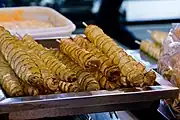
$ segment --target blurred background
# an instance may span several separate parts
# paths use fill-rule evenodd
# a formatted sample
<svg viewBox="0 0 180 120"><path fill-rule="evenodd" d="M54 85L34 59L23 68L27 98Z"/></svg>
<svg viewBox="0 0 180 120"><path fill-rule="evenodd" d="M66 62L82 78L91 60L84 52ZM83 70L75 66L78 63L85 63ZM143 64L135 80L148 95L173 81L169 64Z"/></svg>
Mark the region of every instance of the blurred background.
<svg viewBox="0 0 180 120"><path fill-rule="evenodd" d="M47 6L52 8L58 11L64 15L75 23L77 27L76 31L73 33L82 33L84 26L81 24L83 20L88 24L96 24L102 28L109 35L119 42L120 44L133 49L138 47L134 42L135 38L136 39L142 40L150 38L148 33L147 30L156 30L169 31L172 22L178 22L180 19L180 7L177 6L180 5L180 0L0 0L1 7L22 6Z"/></svg>

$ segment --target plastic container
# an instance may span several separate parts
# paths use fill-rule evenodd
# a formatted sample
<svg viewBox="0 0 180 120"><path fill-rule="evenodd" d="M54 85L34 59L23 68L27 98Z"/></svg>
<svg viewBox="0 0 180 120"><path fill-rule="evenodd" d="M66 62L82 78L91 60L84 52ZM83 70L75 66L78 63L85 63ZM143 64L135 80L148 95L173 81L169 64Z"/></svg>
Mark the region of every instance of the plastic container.
<svg viewBox="0 0 180 120"><path fill-rule="evenodd" d="M29 29L16 29L16 28L8 30L13 34L15 34L17 33L22 36L25 34L27 34L32 35L34 39L40 39L57 38L71 35L71 34L75 29L75 25L68 19L62 15L58 12L50 8L46 7L15 7L11 8L0 8L0 14L3 13L12 13L17 10L21 10L23 11L22 15L24 20L38 20L50 23L54 26L50 28L45 28Z"/></svg>

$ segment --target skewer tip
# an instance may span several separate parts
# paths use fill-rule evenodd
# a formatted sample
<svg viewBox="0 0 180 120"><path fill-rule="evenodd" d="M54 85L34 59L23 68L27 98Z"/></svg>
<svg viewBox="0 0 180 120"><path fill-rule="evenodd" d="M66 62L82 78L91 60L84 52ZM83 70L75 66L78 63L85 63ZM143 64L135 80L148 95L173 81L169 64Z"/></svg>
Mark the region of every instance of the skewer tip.
<svg viewBox="0 0 180 120"><path fill-rule="evenodd" d="M81 23L86 27L89 26L84 22Z"/></svg>
<svg viewBox="0 0 180 120"><path fill-rule="evenodd" d="M56 39L56 42L60 43L60 40L58 39Z"/></svg>
<svg viewBox="0 0 180 120"><path fill-rule="evenodd" d="M72 40L73 40L73 38L70 34L69 38Z"/></svg>
<svg viewBox="0 0 180 120"><path fill-rule="evenodd" d="M51 48L50 49L46 47L43 47L47 50L50 50Z"/></svg>
<svg viewBox="0 0 180 120"><path fill-rule="evenodd" d="M141 43L141 42L137 40L135 40L135 44L136 42L139 46Z"/></svg>

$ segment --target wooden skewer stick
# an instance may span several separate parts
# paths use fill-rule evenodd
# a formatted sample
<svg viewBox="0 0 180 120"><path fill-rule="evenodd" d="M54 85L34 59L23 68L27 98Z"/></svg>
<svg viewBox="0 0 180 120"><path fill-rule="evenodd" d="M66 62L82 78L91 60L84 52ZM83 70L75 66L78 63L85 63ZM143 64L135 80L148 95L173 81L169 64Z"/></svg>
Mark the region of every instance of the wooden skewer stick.
<svg viewBox="0 0 180 120"><path fill-rule="evenodd" d="M84 22L81 23L86 27L89 26Z"/></svg>
<svg viewBox="0 0 180 120"><path fill-rule="evenodd" d="M16 32L17 37L19 37L20 39L24 39L23 38L20 34Z"/></svg>
<svg viewBox="0 0 180 120"><path fill-rule="evenodd" d="M136 42L139 46L141 43L141 42L137 40L135 40L135 44Z"/></svg>
<svg viewBox="0 0 180 120"><path fill-rule="evenodd" d="M61 41L58 39L56 39L56 42L60 43Z"/></svg>

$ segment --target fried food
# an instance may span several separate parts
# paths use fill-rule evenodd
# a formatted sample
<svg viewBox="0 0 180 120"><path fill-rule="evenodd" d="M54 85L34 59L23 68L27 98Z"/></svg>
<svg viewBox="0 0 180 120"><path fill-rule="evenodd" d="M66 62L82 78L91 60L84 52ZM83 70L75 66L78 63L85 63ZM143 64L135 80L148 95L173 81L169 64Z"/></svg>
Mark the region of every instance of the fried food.
<svg viewBox="0 0 180 120"><path fill-rule="evenodd" d="M96 72L90 72L95 78L99 83L101 88L103 89L107 89L108 91L108 89L112 90L113 89L120 88L120 87L116 82L108 81L106 77L99 71L94 71Z"/></svg>
<svg viewBox="0 0 180 120"><path fill-rule="evenodd" d="M66 93L71 92L79 92L81 90L78 84L74 82L75 83L63 82L65 81L60 81L59 84L59 89L63 92L68 92Z"/></svg>
<svg viewBox="0 0 180 120"><path fill-rule="evenodd" d="M119 67L113 64L112 65L112 60L110 59L97 48L96 48L94 44L91 43L86 39L82 36L81 35L77 35L73 40L76 44L90 52L94 54L93 55L99 59L101 64L100 65L100 70L108 80L109 81L118 81L116 80L120 79L120 72Z"/></svg>
<svg viewBox="0 0 180 120"><path fill-rule="evenodd" d="M77 81L79 85L80 85L83 90L91 91L94 90L99 90L100 88L99 84L96 80L96 79L93 75L86 71L76 63L74 62L64 54L59 51L55 50L51 50L53 49L49 50L60 60L66 65L67 65L67 67L71 68L75 73L76 71L77 77L78 75L78 79Z"/></svg>
<svg viewBox="0 0 180 120"><path fill-rule="evenodd" d="M23 96L24 94L24 92L19 79L13 74L7 70L8 71L3 70L5 71L0 71L1 72L0 75L0 83L2 87L6 92L9 96ZM0 69L4 69L2 66Z"/></svg>
<svg viewBox="0 0 180 120"><path fill-rule="evenodd" d="M98 70L100 65L101 64L99 59L96 58L93 54L89 52L84 49L80 48L77 44L70 39L61 39L60 46L60 50L74 61L80 65L83 69L91 71Z"/></svg>
<svg viewBox="0 0 180 120"><path fill-rule="evenodd" d="M83 81L80 79L83 79L83 76L88 75L89 78L97 80L97 82L101 85L99 86L103 89L112 89L119 88L120 86L114 82L112 82L108 81L106 77L99 71L95 71L87 72L77 64L74 62L69 58L65 55L59 51L54 49L50 49L51 52L58 58L63 61L64 61L65 64L75 71L76 71L76 72L79 76L79 81ZM92 88L94 87L89 87ZM81 85L81 82L80 83Z"/></svg>
<svg viewBox="0 0 180 120"><path fill-rule="evenodd" d="M155 43L151 42L152 41L147 41L143 40L140 45L140 49L144 52L146 53L155 59L158 60L159 57L161 53L161 47Z"/></svg>
<svg viewBox="0 0 180 120"><path fill-rule="evenodd" d="M153 41L160 45L162 45L164 40L168 35L168 34L169 33L165 32L155 30L151 32L151 37Z"/></svg>
<svg viewBox="0 0 180 120"><path fill-rule="evenodd" d="M28 45L29 49L30 49L43 60L47 67L61 80L68 82L73 82L77 80L77 77L75 73L68 68L61 62L50 53L41 45L36 42L31 36L27 35L25 35L22 40L24 43L24 44Z"/></svg>
<svg viewBox="0 0 180 120"><path fill-rule="evenodd" d="M39 90L38 89L28 85L28 84L25 83L16 76L14 72L11 68L8 63L4 58L2 54L0 52L0 83L2 87L6 92L8 95L13 97L18 96L22 96L27 95L34 96L39 94Z"/></svg>
<svg viewBox="0 0 180 120"><path fill-rule="evenodd" d="M41 94L38 88L36 88L25 83L24 84L22 80L21 82L22 82L21 86L23 87L24 94L27 96L36 96Z"/></svg>
<svg viewBox="0 0 180 120"><path fill-rule="evenodd" d="M42 77L39 69L35 63L31 58L26 51L25 51L16 44L16 41L12 35L2 27L0 29L0 49L5 58L8 62L13 70L15 71L16 75L26 83L33 86L41 86Z"/></svg>
<svg viewBox="0 0 180 120"><path fill-rule="evenodd" d="M57 90L59 83L59 81L56 77L51 71L44 63L42 59L41 59L35 54L33 54L33 51L29 51L30 52L28 52L30 56L31 54L31 59L35 61L39 69L40 69L41 75L43 79L42 83L43 83L44 90L47 91L45 90L55 91Z"/></svg>
<svg viewBox="0 0 180 120"><path fill-rule="evenodd" d="M144 82L144 74L148 73L147 72L145 69L145 65L144 67L141 63L137 62L130 56L121 48L108 36L97 26L93 25L88 25L85 30L85 32L84 32L88 39L100 50L110 58L108 59L112 59L113 63L116 65L118 65L121 71L121 74L127 78L127 80L131 85L132 86L142 86ZM149 77L151 77L150 75Z"/></svg>
<svg viewBox="0 0 180 120"><path fill-rule="evenodd" d="M48 67L39 56L35 54L33 50L29 50L27 46L26 48L26 46L21 40L17 40L16 43L17 45L18 43L19 47L23 47L24 50L26 50L26 52L30 55L32 60L35 61L35 62L41 73L42 79L43 80L42 83L44 88L42 88L42 91L56 91L58 87L59 81L56 77L51 71Z"/></svg>

